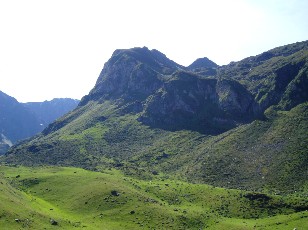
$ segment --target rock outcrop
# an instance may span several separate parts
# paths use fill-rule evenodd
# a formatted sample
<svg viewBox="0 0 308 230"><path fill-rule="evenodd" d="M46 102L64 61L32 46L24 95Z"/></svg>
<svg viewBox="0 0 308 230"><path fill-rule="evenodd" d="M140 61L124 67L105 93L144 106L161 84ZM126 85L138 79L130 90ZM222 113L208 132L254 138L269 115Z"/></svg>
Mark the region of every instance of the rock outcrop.
<svg viewBox="0 0 308 230"><path fill-rule="evenodd" d="M218 67L215 63L206 58L199 59L187 68L179 65L169 59L157 50L150 50L145 47L143 48L135 48L128 50L119 50L115 51L110 59L104 66L93 90L81 100L81 105L85 105L90 101L116 100L121 101L121 105L125 104L125 112L141 113L138 120L150 126L173 130L186 129L191 129L206 133L220 133L236 126L241 123L250 121L259 115L259 111L253 97L249 91L237 81L214 77L210 78L205 78L199 74L200 69Z"/></svg>

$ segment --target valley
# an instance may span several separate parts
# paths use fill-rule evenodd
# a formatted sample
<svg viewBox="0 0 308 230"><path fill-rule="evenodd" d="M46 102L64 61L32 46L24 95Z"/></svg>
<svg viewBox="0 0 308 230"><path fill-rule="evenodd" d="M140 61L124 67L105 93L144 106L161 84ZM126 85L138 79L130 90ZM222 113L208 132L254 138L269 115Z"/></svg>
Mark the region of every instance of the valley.
<svg viewBox="0 0 308 230"><path fill-rule="evenodd" d="M0 161L0 228L9 229L187 229L241 229L245 230L260 229L307 229L308 223L308 40L275 48L224 66L219 66L207 58L198 59L187 67L178 64L157 50L151 50L146 47L116 50L105 64L93 89L78 102L73 100L75 107L55 120L47 107L62 104L51 102L45 107L41 104L27 104L37 108L36 126L38 118L47 117L51 123L40 132L23 141L10 143L6 136L0 136L4 146ZM7 114L3 112L2 127L10 127ZM13 104L24 111L26 107L20 107L16 100L4 95Z"/></svg>

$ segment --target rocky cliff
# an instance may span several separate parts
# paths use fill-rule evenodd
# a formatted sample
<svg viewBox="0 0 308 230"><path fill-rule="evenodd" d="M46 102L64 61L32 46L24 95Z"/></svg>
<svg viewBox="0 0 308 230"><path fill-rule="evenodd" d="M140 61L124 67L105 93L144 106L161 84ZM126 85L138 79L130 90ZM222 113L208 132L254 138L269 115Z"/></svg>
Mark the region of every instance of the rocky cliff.
<svg viewBox="0 0 308 230"><path fill-rule="evenodd" d="M187 129L196 130L203 133L219 133L251 120L260 115L258 105L249 91L237 81L231 79L227 79L214 77L210 78L206 78L198 74L200 69L194 73L194 67L207 68L219 67L214 63L207 59L204 65L205 59L198 60L189 67L183 67L170 60L163 54L155 50L150 50L145 47L126 50L117 50L105 65L92 91L82 99L81 105L85 105L88 101L107 100L121 101L121 104L130 103L131 112L140 113L139 121L151 126L171 130ZM126 105L126 112L128 108Z"/></svg>

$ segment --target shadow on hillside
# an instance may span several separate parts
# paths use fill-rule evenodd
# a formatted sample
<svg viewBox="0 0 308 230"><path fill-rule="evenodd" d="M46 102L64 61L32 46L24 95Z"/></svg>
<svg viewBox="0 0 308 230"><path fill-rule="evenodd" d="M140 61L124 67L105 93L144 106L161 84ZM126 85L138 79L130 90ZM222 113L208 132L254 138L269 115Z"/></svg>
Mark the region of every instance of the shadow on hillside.
<svg viewBox="0 0 308 230"><path fill-rule="evenodd" d="M180 120L174 120L171 122L166 121L156 120L152 118L144 117L139 117L138 120L140 122L144 125L146 125L153 129L160 129L173 132L176 131L186 130L194 132L198 132L205 135L217 135L221 134L238 126L235 122L230 120L230 121L215 120L210 122L205 120L203 121L196 121L188 120L184 121L179 119Z"/></svg>

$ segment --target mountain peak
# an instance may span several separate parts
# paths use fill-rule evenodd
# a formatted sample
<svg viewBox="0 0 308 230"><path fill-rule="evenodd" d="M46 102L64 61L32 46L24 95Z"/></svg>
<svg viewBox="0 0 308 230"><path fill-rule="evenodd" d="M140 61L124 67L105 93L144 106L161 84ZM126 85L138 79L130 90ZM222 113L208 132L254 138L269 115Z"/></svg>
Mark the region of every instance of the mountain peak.
<svg viewBox="0 0 308 230"><path fill-rule="evenodd" d="M143 46L145 47L136 47L128 49L117 49L113 52L112 57L124 54L129 54L127 55L135 53L142 54L149 54L151 51L147 48L149 47Z"/></svg>
<svg viewBox="0 0 308 230"><path fill-rule="evenodd" d="M163 69L167 70L168 69L172 69L171 73L174 69L183 68L185 68L184 67L180 65L166 57L166 55L155 49L150 50L150 49L145 46L143 47L136 47L129 49L118 49L114 51L112 56L108 62L107 63L111 64L115 64L118 60L125 61L127 62L132 60L132 59L136 61L147 65L153 69L160 72Z"/></svg>
<svg viewBox="0 0 308 230"><path fill-rule="evenodd" d="M193 69L206 68L214 68L219 66L217 64L206 57L202 57L204 58L199 58L192 63L192 64L188 66L188 69L193 70Z"/></svg>
<svg viewBox="0 0 308 230"><path fill-rule="evenodd" d="M114 51L113 55L105 64L96 83L95 87L91 90L90 94L84 97L81 102L81 105L85 104L90 100L98 100L102 98L113 98L138 99L146 97L155 92L162 84L161 75L170 75L180 69L186 68L167 58L166 55L154 49L150 50L146 47L136 47L129 49L121 49Z"/></svg>

